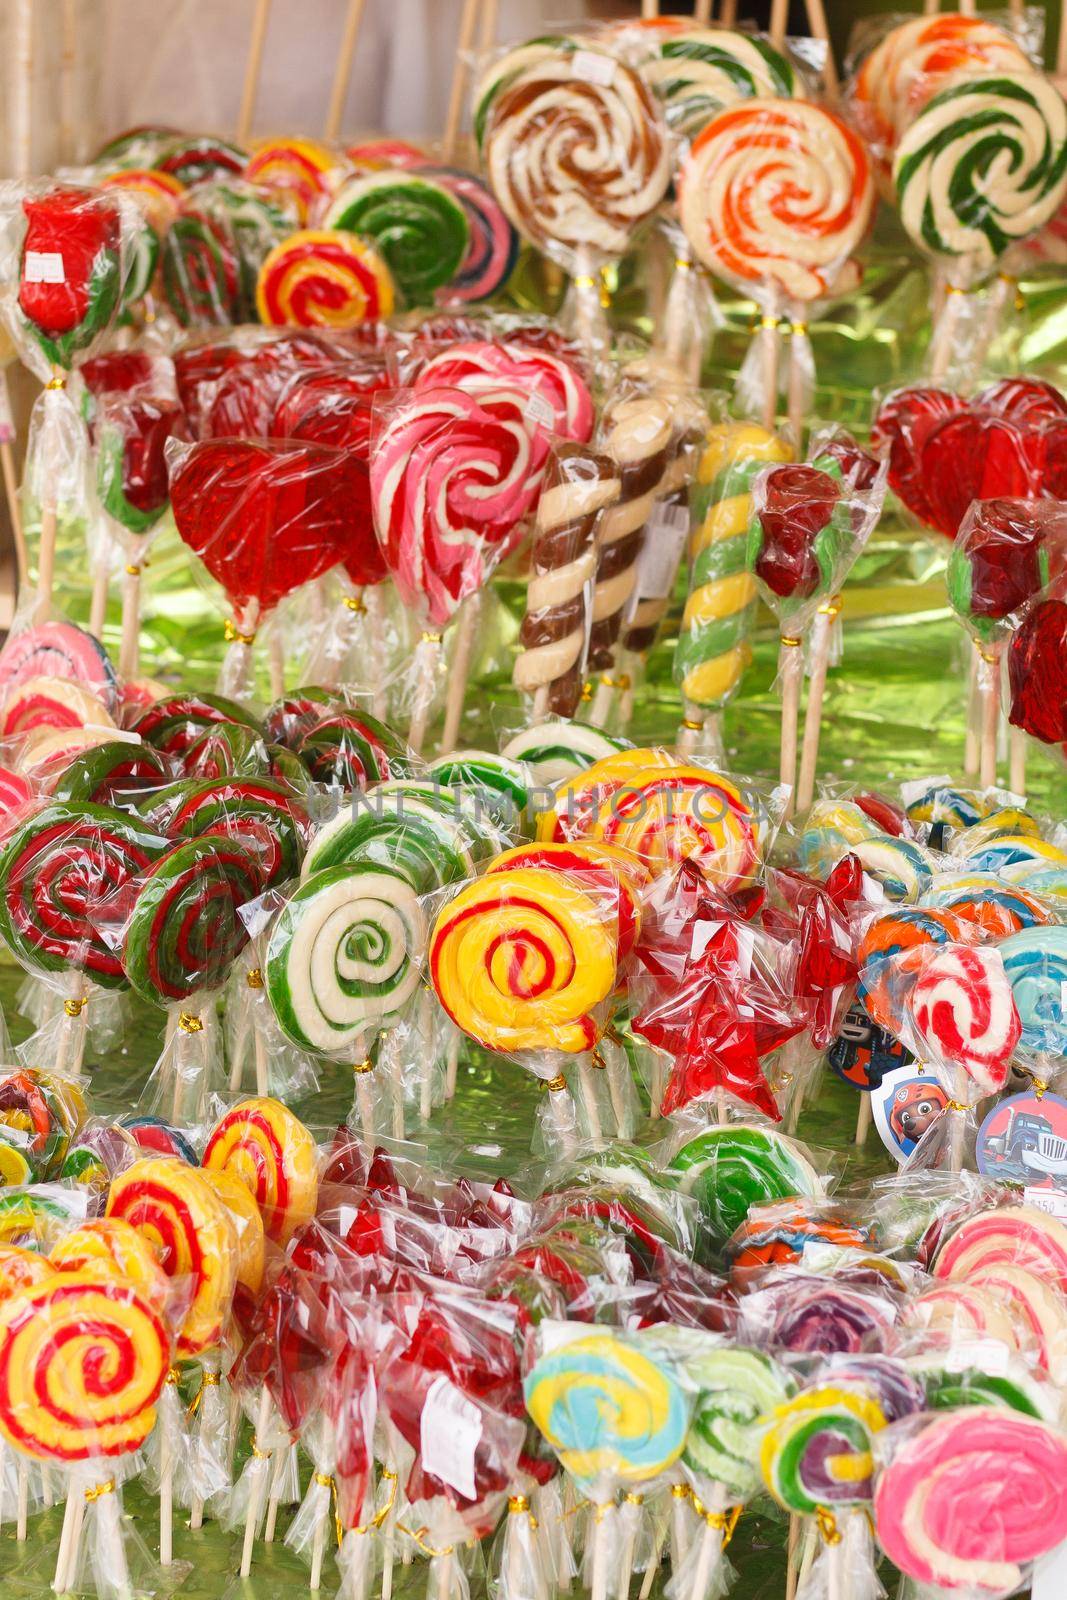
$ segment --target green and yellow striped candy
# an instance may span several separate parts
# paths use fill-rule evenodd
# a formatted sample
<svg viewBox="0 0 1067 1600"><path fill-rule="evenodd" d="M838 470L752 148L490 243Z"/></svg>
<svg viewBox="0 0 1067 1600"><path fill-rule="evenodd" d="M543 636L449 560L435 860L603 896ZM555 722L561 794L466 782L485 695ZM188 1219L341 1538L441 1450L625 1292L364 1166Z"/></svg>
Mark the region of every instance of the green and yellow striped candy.
<svg viewBox="0 0 1067 1600"><path fill-rule="evenodd" d="M711 428L693 495L695 529L690 541L690 584L674 659L673 675L687 704L706 710L720 709L735 691L751 655L749 635L757 598L756 583L747 566L746 547L753 478L766 466L790 460L790 447L773 432L753 423L729 421Z"/></svg>

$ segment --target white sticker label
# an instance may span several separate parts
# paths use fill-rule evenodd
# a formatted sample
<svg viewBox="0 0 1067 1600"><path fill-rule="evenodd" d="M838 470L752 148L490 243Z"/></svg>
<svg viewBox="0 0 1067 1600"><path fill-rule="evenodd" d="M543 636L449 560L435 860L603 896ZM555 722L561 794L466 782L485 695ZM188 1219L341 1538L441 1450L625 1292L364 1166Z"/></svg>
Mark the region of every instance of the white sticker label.
<svg viewBox="0 0 1067 1600"><path fill-rule="evenodd" d="M552 405L546 398L537 392L532 392L529 397L524 410L524 420L536 426L549 427L554 423L555 415Z"/></svg>
<svg viewBox="0 0 1067 1600"><path fill-rule="evenodd" d="M616 74L617 62L611 57L598 52L583 50L577 50L572 57L572 75L586 82L606 87L611 85Z"/></svg>
<svg viewBox="0 0 1067 1600"><path fill-rule="evenodd" d="M1034 1186L1026 1186L1023 1192L1024 1203L1042 1211L1060 1220L1067 1221L1067 1194L1060 1190Z"/></svg>
<svg viewBox="0 0 1067 1600"><path fill-rule="evenodd" d="M1067 1540L1039 1560L1034 1565L1032 1580L1032 1600L1062 1600L1067 1591Z"/></svg>
<svg viewBox="0 0 1067 1600"><path fill-rule="evenodd" d="M475 1499L475 1453L482 1434L481 1417L477 1407L445 1377L441 1375L427 1392L421 1419L420 1444L423 1466L426 1471L470 1500Z"/></svg>
<svg viewBox="0 0 1067 1600"><path fill-rule="evenodd" d="M646 533L637 564L635 592L642 599L667 599L671 593L689 531L689 514L687 508L678 505L662 504L654 508L646 528Z"/></svg>
<svg viewBox="0 0 1067 1600"><path fill-rule="evenodd" d="M969 1369L975 1369L991 1376L1003 1376L1007 1373L1009 1364L1009 1351L1007 1345L996 1339L959 1340L954 1342L945 1355L945 1366L947 1371L959 1373Z"/></svg>
<svg viewBox="0 0 1067 1600"><path fill-rule="evenodd" d="M6 371L0 367L0 444L11 443L15 438L15 429L11 407L9 390Z"/></svg>
<svg viewBox="0 0 1067 1600"><path fill-rule="evenodd" d="M882 884L863 871L862 881L863 898L873 904L886 904L888 897Z"/></svg>
<svg viewBox="0 0 1067 1600"><path fill-rule="evenodd" d="M58 252L47 252L27 251L24 258L23 275L24 281L31 283L46 283L61 284L66 282L63 255Z"/></svg>

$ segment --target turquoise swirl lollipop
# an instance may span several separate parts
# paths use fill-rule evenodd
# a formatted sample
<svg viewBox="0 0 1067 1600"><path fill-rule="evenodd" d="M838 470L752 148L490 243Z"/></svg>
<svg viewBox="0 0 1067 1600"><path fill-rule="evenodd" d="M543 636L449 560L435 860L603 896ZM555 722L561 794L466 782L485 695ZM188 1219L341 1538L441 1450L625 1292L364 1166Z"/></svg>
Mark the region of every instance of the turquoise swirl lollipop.
<svg viewBox="0 0 1067 1600"><path fill-rule="evenodd" d="M1050 924L1023 929L1007 938L998 946L1022 1025L1020 1049L1025 1054L1060 1058L1067 1054L1067 927Z"/></svg>
<svg viewBox="0 0 1067 1600"><path fill-rule="evenodd" d="M354 233L371 241L384 258L397 285L409 306L432 303L435 292L452 281L466 257L470 242L470 228L467 214L460 200L442 184L411 170L392 170L354 178L343 186L326 215L324 226Z"/></svg>
<svg viewBox="0 0 1067 1600"><path fill-rule="evenodd" d="M687 1435L690 1408L680 1382L662 1359L653 1359L646 1352L640 1335L626 1336L607 1330L573 1340L540 1358L524 1381L524 1395L529 1415L566 1470L595 1502L602 1503L620 1483L630 1486L645 1483L665 1472L682 1455Z"/></svg>

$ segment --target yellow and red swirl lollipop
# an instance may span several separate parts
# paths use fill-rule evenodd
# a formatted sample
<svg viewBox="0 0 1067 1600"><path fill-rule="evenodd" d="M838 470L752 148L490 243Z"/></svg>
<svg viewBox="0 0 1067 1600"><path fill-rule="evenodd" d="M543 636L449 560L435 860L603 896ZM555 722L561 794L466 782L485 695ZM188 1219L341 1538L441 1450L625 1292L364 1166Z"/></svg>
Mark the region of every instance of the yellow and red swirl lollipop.
<svg viewBox="0 0 1067 1600"><path fill-rule="evenodd" d="M251 182L274 191L294 201L301 224L306 221L313 207L330 194L329 174L338 164L338 159L330 149L314 140L295 138L263 141L254 151L245 168L244 177Z"/></svg>
<svg viewBox="0 0 1067 1600"><path fill-rule="evenodd" d="M154 1408L171 1362L168 1335L156 1311L130 1284L104 1280L90 1273L58 1273L15 1294L0 1307L0 1432L13 1447L39 1459L66 1462L128 1454L143 1445L155 1422Z"/></svg>
<svg viewBox="0 0 1067 1600"><path fill-rule="evenodd" d="M554 1048L573 1055L593 1048L608 1021L602 1006L616 986L618 955L618 905L608 905L571 873L541 866L491 873L464 888L439 914L430 942L430 977L440 1001L459 1029L489 1048L511 1052Z"/></svg>
<svg viewBox="0 0 1067 1600"><path fill-rule="evenodd" d="M161 1313L165 1308L169 1297L169 1281L149 1241L126 1221L116 1217L89 1219L64 1237L51 1251L49 1260L53 1270L65 1273L76 1272L130 1284L144 1300Z"/></svg>
<svg viewBox="0 0 1067 1600"><path fill-rule="evenodd" d="M388 318L394 310L394 285L388 266L376 250L357 235L339 230L305 229L286 237L267 254L259 270L256 291L257 311L264 324L345 329Z"/></svg>
<svg viewBox="0 0 1067 1600"><path fill-rule="evenodd" d="M112 1182L106 1214L129 1222L158 1254L161 1266L169 1278L189 1281L193 1296L178 1338L178 1354L193 1356L218 1344L231 1305L237 1270L237 1243L234 1225L225 1207L198 1170L168 1158L148 1158L135 1163Z"/></svg>
<svg viewBox="0 0 1067 1600"><path fill-rule="evenodd" d="M0 1245L0 1303L7 1300L11 1295L23 1289L36 1286L54 1274L54 1269L46 1258L35 1252L16 1245Z"/></svg>
<svg viewBox="0 0 1067 1600"><path fill-rule="evenodd" d="M257 1203L267 1236L282 1246L315 1213L318 1185L318 1158L314 1139L305 1126L279 1101L263 1097L243 1100L221 1118L209 1138L203 1157L204 1168L228 1172L245 1184Z"/></svg>

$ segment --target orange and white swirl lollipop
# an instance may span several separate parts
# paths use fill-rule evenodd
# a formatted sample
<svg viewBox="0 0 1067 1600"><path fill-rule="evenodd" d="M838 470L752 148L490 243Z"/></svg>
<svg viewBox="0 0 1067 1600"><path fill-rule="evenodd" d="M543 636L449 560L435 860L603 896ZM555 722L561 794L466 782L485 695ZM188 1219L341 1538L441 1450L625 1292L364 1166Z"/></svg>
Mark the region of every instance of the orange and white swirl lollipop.
<svg viewBox="0 0 1067 1600"><path fill-rule="evenodd" d="M106 1214L130 1223L158 1254L161 1266L170 1279L188 1280L193 1296L178 1338L178 1354L195 1356L219 1343L232 1300L237 1270L237 1243L235 1227L225 1207L198 1170L170 1158L148 1158L135 1163L112 1182Z"/></svg>
<svg viewBox="0 0 1067 1600"><path fill-rule="evenodd" d="M287 236L268 253L259 270L255 298L261 321L266 324L345 329L388 318L394 309L394 284L387 264L372 246L353 233L329 229L305 229Z"/></svg>
<svg viewBox="0 0 1067 1600"><path fill-rule="evenodd" d="M863 140L833 113L806 101L769 99L735 104L712 119L694 142L680 175L679 216L688 239L702 264L734 287L783 295L792 301L809 302L828 296L869 226L875 195L871 166Z"/></svg>
<svg viewBox="0 0 1067 1600"><path fill-rule="evenodd" d="M57 1273L37 1285L18 1291L0 1307L0 1434L17 1449L41 1460L69 1462L128 1454L142 1445L155 1424L155 1407L170 1364L169 1338L157 1311L128 1283L104 1280L90 1273Z"/></svg>

